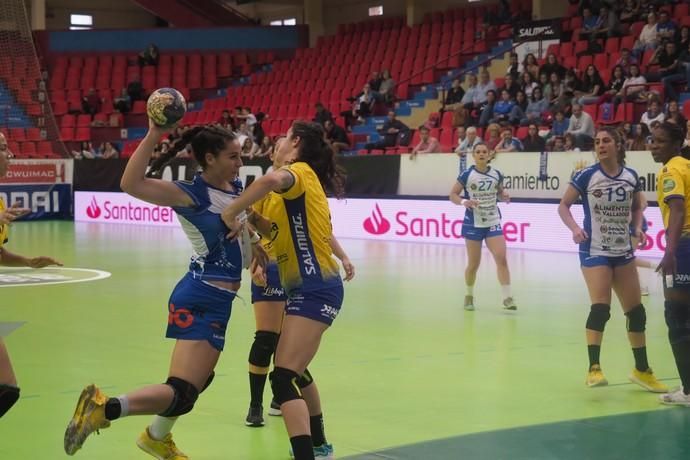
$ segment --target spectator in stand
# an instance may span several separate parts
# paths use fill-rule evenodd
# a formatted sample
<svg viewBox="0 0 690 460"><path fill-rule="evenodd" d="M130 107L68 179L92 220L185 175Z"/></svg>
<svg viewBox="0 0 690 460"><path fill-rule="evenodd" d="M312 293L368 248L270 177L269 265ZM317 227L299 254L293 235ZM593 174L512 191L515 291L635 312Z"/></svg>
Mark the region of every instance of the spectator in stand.
<svg viewBox="0 0 690 460"><path fill-rule="evenodd" d="M464 126L459 126L461 127L456 128L456 133L458 140L458 144L462 143L466 137L467 136L466 129Z"/></svg>
<svg viewBox="0 0 690 460"><path fill-rule="evenodd" d="M683 147L690 148L690 120L688 120L686 124L686 134L685 139L683 145Z"/></svg>
<svg viewBox="0 0 690 460"><path fill-rule="evenodd" d="M690 45L690 28L687 26L683 26L680 30L677 41L677 49L681 50L681 52L687 50Z"/></svg>
<svg viewBox="0 0 690 460"><path fill-rule="evenodd" d="M521 141L513 136L512 128L507 126L501 129L501 140L496 147L495 150L496 153L519 152L523 151L524 149Z"/></svg>
<svg viewBox="0 0 690 460"><path fill-rule="evenodd" d="M660 109L660 104L656 99L652 99L648 104L648 108L646 112L642 116L639 123L646 125L651 132L652 128L652 124L656 122L661 123L665 122L665 117L664 113Z"/></svg>
<svg viewBox="0 0 690 460"><path fill-rule="evenodd" d="M454 111L459 107L457 106L462 106L462 100L465 95L465 91L463 89L459 78L457 78L452 81L451 87L448 91L445 98L443 105L443 111Z"/></svg>
<svg viewBox="0 0 690 460"><path fill-rule="evenodd" d="M474 124L478 123L479 117L477 110L481 107L481 103L479 103L478 85L477 78L474 74L468 74L467 78L468 80L468 85L465 93L460 103L466 109L469 116L465 117L465 125Z"/></svg>
<svg viewBox="0 0 690 460"><path fill-rule="evenodd" d="M496 93L493 89L486 92L486 99L484 103L480 108L479 127L486 127L491 121L494 117L494 108L496 104Z"/></svg>
<svg viewBox="0 0 690 460"><path fill-rule="evenodd" d="M640 74L640 70L638 64L631 64L629 70L629 75L625 80L617 98L613 101L617 104L623 101L629 102L644 99L646 92L644 85L647 83L646 78Z"/></svg>
<svg viewBox="0 0 690 460"><path fill-rule="evenodd" d="M679 104L676 100L672 100L668 102L665 115L665 121L671 122L676 124L684 129L686 125L686 120L680 110Z"/></svg>
<svg viewBox="0 0 690 460"><path fill-rule="evenodd" d="M650 12L647 16L647 22L643 27L637 40L633 48L633 53L638 56L648 50L654 50L658 46L659 40L657 29L657 18L656 13Z"/></svg>
<svg viewBox="0 0 690 460"><path fill-rule="evenodd" d="M615 100L616 96L620 93L623 87L625 81L624 70L622 66L617 65L613 68L611 76L603 94L596 103L599 104L606 103Z"/></svg>
<svg viewBox="0 0 690 460"><path fill-rule="evenodd" d="M512 111L510 116L511 122L516 125L525 117L525 113L527 109L529 102L526 95L524 91L519 90L516 95L515 102L515 106Z"/></svg>
<svg viewBox="0 0 690 460"><path fill-rule="evenodd" d="M252 112L251 107L244 107L242 110L241 119L245 121L247 128L249 132L253 138L255 127L257 123L257 118Z"/></svg>
<svg viewBox="0 0 690 460"><path fill-rule="evenodd" d="M679 60L680 54L676 47L676 43L672 41L667 41L655 51L654 55L650 61L650 65L659 64L658 72L647 74L647 81L661 81L664 86L664 90L667 97L673 100L677 100L678 96L674 87L675 83L685 80L685 75Z"/></svg>
<svg viewBox="0 0 690 460"><path fill-rule="evenodd" d="M583 111L583 108L581 104L576 103L572 105L572 116L571 116L567 133L573 134L575 138L575 145L583 150L591 147L595 133L594 122L589 114Z"/></svg>
<svg viewBox="0 0 690 460"><path fill-rule="evenodd" d="M317 102L315 106L316 112L313 119L313 122L317 123L325 127L325 122L333 119L331 112L326 109L322 102Z"/></svg>
<svg viewBox="0 0 690 460"><path fill-rule="evenodd" d="M686 82L686 90L690 85L690 43L681 50L678 60L679 64L679 72L683 75Z"/></svg>
<svg viewBox="0 0 690 460"><path fill-rule="evenodd" d="M577 100L578 104L583 105L592 104L596 103L604 92L605 85L598 71L592 64L587 66L580 90L576 90L574 93Z"/></svg>
<svg viewBox="0 0 690 460"><path fill-rule="evenodd" d="M625 3L620 13L620 18L621 22L628 24L638 21L642 12L640 5L638 0L625 0Z"/></svg>
<svg viewBox="0 0 690 460"><path fill-rule="evenodd" d="M486 142L487 146L491 152L495 151L496 147L501 141L501 135L500 131L501 127L496 123L492 123L487 127L486 132Z"/></svg>
<svg viewBox="0 0 690 460"><path fill-rule="evenodd" d="M535 81L538 77L540 72L540 68L537 60L534 54L528 53L523 61L523 68L524 72L529 73Z"/></svg>
<svg viewBox="0 0 690 460"><path fill-rule="evenodd" d="M554 112L560 110L564 110L567 104L566 103L565 86L561 81L557 73L553 72L551 75L548 87L546 87L544 93L549 102L549 111Z"/></svg>
<svg viewBox="0 0 690 460"><path fill-rule="evenodd" d="M362 123L364 120L364 118L370 116L374 106L376 97L372 89L371 88L370 84L365 84L361 93L356 96L356 109L358 118Z"/></svg>
<svg viewBox="0 0 690 460"><path fill-rule="evenodd" d="M638 59L631 55L631 51L626 48L621 49L621 54L618 60L616 61L615 65L623 67L624 75L629 75L629 67L634 64L634 65L638 65Z"/></svg>
<svg viewBox="0 0 690 460"><path fill-rule="evenodd" d="M598 19L599 25L595 31L590 36L592 40L599 38L605 39L620 36L621 34L621 25L617 14L611 11L607 5L602 5L599 11L599 15Z"/></svg>
<svg viewBox="0 0 690 460"><path fill-rule="evenodd" d="M372 92L378 93L380 90L381 83L383 82L383 79L379 73L380 72L373 71L371 79L368 83L369 87Z"/></svg>
<svg viewBox="0 0 690 460"><path fill-rule="evenodd" d="M513 80L517 81L522 71L522 68L518 61L518 55L515 53L511 53L510 58L509 65L506 71L506 76L510 75L513 79Z"/></svg>
<svg viewBox="0 0 690 460"><path fill-rule="evenodd" d="M93 116L101 111L102 103L101 99L96 92L95 88L90 88L86 96L82 97L82 112Z"/></svg>
<svg viewBox="0 0 690 460"><path fill-rule="evenodd" d="M570 124L570 120L565 117L564 111L560 110L555 113L551 131L553 135L558 136L564 136L567 132Z"/></svg>
<svg viewBox="0 0 690 460"><path fill-rule="evenodd" d="M533 92L531 99L525 111L524 116L520 121L521 125L526 126L532 123L540 124L544 122L544 114L548 113L549 105L547 100L542 97L542 91L540 87L536 87ZM567 129L567 125L565 129Z"/></svg>
<svg viewBox="0 0 690 460"><path fill-rule="evenodd" d="M550 151L555 152L564 152L565 150L564 136L560 135L559 136L555 136L553 139L553 143L551 147Z"/></svg>
<svg viewBox="0 0 690 460"><path fill-rule="evenodd" d="M582 89L582 81L578 77L575 69L568 69L566 72L565 77L562 81L564 88L565 93L571 100L574 96L575 92Z"/></svg>
<svg viewBox="0 0 690 460"><path fill-rule="evenodd" d="M563 139L564 140L563 147L563 152L580 152L581 150L577 145L576 136L571 133L566 133Z"/></svg>
<svg viewBox="0 0 690 460"><path fill-rule="evenodd" d="M580 32L580 39L586 39L591 40L595 39L597 34L599 30L602 26L603 22L598 15L593 14L591 7L584 7L582 13L582 29Z"/></svg>
<svg viewBox="0 0 690 460"><path fill-rule="evenodd" d="M409 158L410 160L414 160L418 154L439 153L441 150L439 142L436 138L430 136L430 132L429 128L423 125L419 129L420 137L420 141L418 145L414 147Z"/></svg>
<svg viewBox="0 0 690 460"><path fill-rule="evenodd" d="M504 84L500 91L507 90L509 94L511 99L515 99L519 90L520 92L520 86L516 78L509 74L504 78Z"/></svg>
<svg viewBox="0 0 690 460"><path fill-rule="evenodd" d="M398 137L402 134L409 133L409 127L397 119L395 112L392 110L388 112L388 118L379 132L382 136L382 138L379 142L366 144L365 148L370 152L374 149L384 149L390 147L395 147L398 143Z"/></svg>
<svg viewBox="0 0 690 460"><path fill-rule="evenodd" d="M528 99L532 98L532 93L535 88L539 87L539 85L534 79L530 72L523 72L521 79L521 88L525 93Z"/></svg>
<svg viewBox="0 0 690 460"><path fill-rule="evenodd" d="M79 150L72 150L72 156L76 159L93 159L97 157L97 153L94 148L92 142L88 141L81 142Z"/></svg>
<svg viewBox="0 0 690 460"><path fill-rule="evenodd" d="M669 17L669 13L665 10L661 10L659 13L659 21L657 25L657 32L660 40L666 40L675 42L677 37L678 27L676 23Z"/></svg>
<svg viewBox="0 0 690 460"><path fill-rule="evenodd" d="M543 137L540 136L538 132L538 127L535 123L530 123L528 129L528 133L526 137L522 141L524 151L531 152L542 152L546 150L546 143Z"/></svg>
<svg viewBox="0 0 690 460"><path fill-rule="evenodd" d="M157 66L160 58L159 51L158 47L154 44L150 44L144 51L140 52L138 56L138 60L139 66Z"/></svg>
<svg viewBox="0 0 690 460"><path fill-rule="evenodd" d="M500 124L513 121L510 118L512 112L515 106L515 103L512 99L510 94L506 88L501 91L501 97L495 104L493 108L493 115L491 119L491 123L498 123Z"/></svg>
<svg viewBox="0 0 690 460"><path fill-rule="evenodd" d="M228 109L224 109L217 123L222 127L229 130L234 131L235 129L233 118L230 116L230 112Z"/></svg>
<svg viewBox="0 0 690 460"><path fill-rule="evenodd" d="M565 67L564 67L558 62L557 58L554 53L549 53L546 61L541 67L539 72L541 74L545 73L550 78L553 73L556 73L560 80L564 78L566 71Z"/></svg>
<svg viewBox="0 0 690 460"><path fill-rule="evenodd" d="M333 120L326 120L324 127L325 134L327 142L331 145L336 154L339 154L343 151L349 150L350 144L345 129L335 124Z"/></svg>
<svg viewBox="0 0 690 460"><path fill-rule="evenodd" d="M120 156L118 151L111 142L104 142L100 149L100 157L103 159L116 159Z"/></svg>
<svg viewBox="0 0 690 460"><path fill-rule="evenodd" d="M256 154L258 153L259 149L258 145L255 144L251 136L243 136L240 138L241 146L241 156L246 158L253 159Z"/></svg>
<svg viewBox="0 0 690 460"><path fill-rule="evenodd" d="M264 136L264 137L261 143L258 151L255 156L258 157L269 157L273 152L275 144L269 136Z"/></svg>
<svg viewBox="0 0 690 460"><path fill-rule="evenodd" d="M142 85L138 77L134 77L133 81L130 81L127 87L127 92L129 96L132 103L135 101L142 100L144 99L144 90Z"/></svg>
<svg viewBox="0 0 690 460"><path fill-rule="evenodd" d="M127 113L131 110L132 106L132 100L128 92L128 88L122 88L120 95L114 99L114 108L118 111L122 113Z"/></svg>
<svg viewBox="0 0 690 460"><path fill-rule="evenodd" d="M382 73L382 81L379 90L380 98L385 104L390 105L395 102L395 90L396 82L392 77L390 71L386 69Z"/></svg>
<svg viewBox="0 0 690 460"><path fill-rule="evenodd" d="M489 73L486 68L482 68L479 75L479 82L477 86L478 91L477 95L479 99L474 101L476 103L483 104L487 99L487 93L490 89L496 92L497 88L492 80L491 82Z"/></svg>
<svg viewBox="0 0 690 460"><path fill-rule="evenodd" d="M626 150L631 151L641 151L646 150L647 146L647 139L650 135L649 129L647 125L641 123L636 125L635 126L633 132L627 140L626 143Z"/></svg>
<svg viewBox="0 0 690 460"><path fill-rule="evenodd" d="M454 150L458 155L463 156L473 152L475 146L484 142L482 140L477 134L477 128L472 126L467 128L466 135L464 139L460 141L458 147Z"/></svg>

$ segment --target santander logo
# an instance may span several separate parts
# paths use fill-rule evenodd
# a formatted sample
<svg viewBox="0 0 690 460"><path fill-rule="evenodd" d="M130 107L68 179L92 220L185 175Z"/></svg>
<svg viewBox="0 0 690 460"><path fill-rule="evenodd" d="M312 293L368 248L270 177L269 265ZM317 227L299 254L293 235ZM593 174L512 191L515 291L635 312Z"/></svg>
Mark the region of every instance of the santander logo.
<svg viewBox="0 0 690 460"><path fill-rule="evenodd" d="M371 217L366 218L363 224L364 229L369 233L375 235L381 235L386 233L390 230L391 226L390 222L384 217L382 212L378 204L376 204L374 209L372 212Z"/></svg>
<svg viewBox="0 0 690 460"><path fill-rule="evenodd" d="M96 200L94 196L86 210L86 214L91 218L93 219L97 219L101 214L101 209Z"/></svg>

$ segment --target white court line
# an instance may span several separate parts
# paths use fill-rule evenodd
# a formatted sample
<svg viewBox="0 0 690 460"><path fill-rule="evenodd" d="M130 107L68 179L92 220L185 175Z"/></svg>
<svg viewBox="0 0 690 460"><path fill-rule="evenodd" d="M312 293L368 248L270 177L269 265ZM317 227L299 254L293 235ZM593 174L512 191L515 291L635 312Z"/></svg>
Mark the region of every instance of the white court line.
<svg viewBox="0 0 690 460"><path fill-rule="evenodd" d="M47 267L43 269L19 268L15 268L11 270L0 270L0 275L31 271L31 272L50 271L56 271L59 273L64 271L81 272L87 272L93 274L93 276L88 278L80 279L57 280L51 281L43 281L7 284L0 283L0 288L31 286L41 286L63 284L70 284L94 281L105 279L110 277L111 273L106 271L91 269L79 268L51 267Z"/></svg>

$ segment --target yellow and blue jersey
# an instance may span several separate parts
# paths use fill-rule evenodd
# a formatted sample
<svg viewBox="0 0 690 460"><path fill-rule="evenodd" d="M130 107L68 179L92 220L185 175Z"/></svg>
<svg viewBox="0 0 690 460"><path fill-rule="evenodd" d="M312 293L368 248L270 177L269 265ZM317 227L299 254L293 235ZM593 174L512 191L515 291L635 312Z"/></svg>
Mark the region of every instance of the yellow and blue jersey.
<svg viewBox="0 0 690 460"><path fill-rule="evenodd" d="M663 166L657 179L657 192L658 200L664 223L665 228L668 228L670 213L669 200L675 198L679 198L684 200L685 212L685 218L682 231L682 236L690 236L690 161L680 156L675 156Z"/></svg>
<svg viewBox="0 0 690 460"><path fill-rule="evenodd" d="M265 215L277 227L272 248L278 265L281 283L288 294L297 291L306 292L322 290L343 285L339 273L339 267L333 256L331 247L332 227L328 202L322 186L316 174L309 165L303 162L298 162L284 168L294 176L294 183L289 189L275 196L282 198L266 200L263 204Z"/></svg>
<svg viewBox="0 0 690 460"><path fill-rule="evenodd" d="M275 223L271 222L271 232L269 238L261 234L261 244L268 255L271 261L275 262L276 258L274 247L275 240L279 229ZM271 208L270 203L273 201L281 201L282 199L279 195L273 192L271 192L259 201L254 204L253 207L254 212L262 216L266 217L267 210Z"/></svg>
<svg viewBox="0 0 690 460"><path fill-rule="evenodd" d="M0 224L0 247L1 249L6 242L7 242L9 233L9 225L6 225ZM4 212L6 208L4 201L0 197L0 213Z"/></svg>

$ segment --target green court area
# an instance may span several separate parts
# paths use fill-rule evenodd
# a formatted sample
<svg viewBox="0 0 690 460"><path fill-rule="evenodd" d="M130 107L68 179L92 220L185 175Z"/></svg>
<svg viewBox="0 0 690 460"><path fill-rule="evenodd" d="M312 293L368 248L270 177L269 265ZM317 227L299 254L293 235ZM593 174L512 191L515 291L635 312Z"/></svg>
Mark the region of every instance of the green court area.
<svg viewBox="0 0 690 460"><path fill-rule="evenodd" d="M486 253L475 292L477 311L462 310L464 247L343 240L357 269L357 278L346 287L345 305L310 369L321 387L328 439L334 444L337 458L366 459L690 459L690 410L661 407L654 396L626 380L634 364L625 334L625 317L615 303L603 346L602 365L611 385L589 390L584 384L587 362L583 328L590 305L575 254L515 251L509 254L518 312L503 313L493 263ZM172 343L164 338L169 293L186 269L191 247L179 230L60 222L15 224L8 247L20 253L54 255L68 267L110 272L109 278L75 283L0 287L0 323L12 323L6 340L22 390L22 399L0 422L0 460L63 459L62 436L82 387L92 381L114 396L141 385L165 381ZM265 428L251 429L243 426L249 399L246 360L255 329L247 281L234 305L228 343L217 369L218 378L198 402L193 413L179 420L173 433L178 446L193 459L287 460L289 444L281 419L268 418ZM132 417L115 422L112 427L90 438L76 457L91 460L149 458L134 445L137 437L149 421L149 417ZM648 273L652 294L647 300L649 361L658 376L673 387L679 383L667 339L659 281ZM57 271L51 274L70 279L72 271Z"/></svg>

